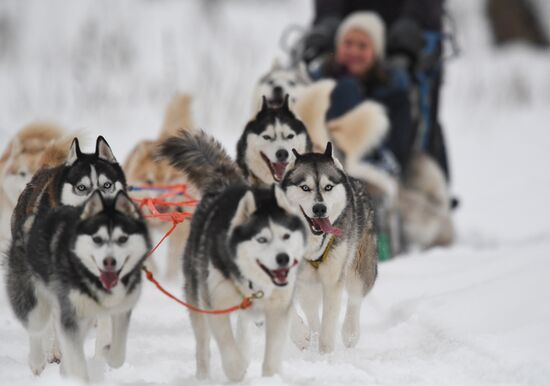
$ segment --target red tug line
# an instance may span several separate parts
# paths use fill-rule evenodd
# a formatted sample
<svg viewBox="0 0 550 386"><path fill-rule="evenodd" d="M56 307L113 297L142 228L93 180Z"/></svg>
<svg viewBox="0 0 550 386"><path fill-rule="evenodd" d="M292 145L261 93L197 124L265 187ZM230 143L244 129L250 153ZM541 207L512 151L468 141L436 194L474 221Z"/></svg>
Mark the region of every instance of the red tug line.
<svg viewBox="0 0 550 386"><path fill-rule="evenodd" d="M128 192L139 191L148 191L165 192L156 197L148 197L140 199L134 198L133 201L137 203L141 209L147 208L151 214L143 216L148 219L155 218L161 221L172 222L172 226L160 240L152 250L147 253L146 258L150 257L170 235L180 223L192 216L192 212L161 212L156 208L161 207L183 207L196 206L199 201L191 197L187 193L187 186L184 184L177 184L173 185L145 186L128 186ZM176 302L194 312L205 314L218 315L231 313L238 310L249 308L252 304L252 297L244 297L241 303L230 308L219 310L211 310L201 309L183 301L175 296L163 287L154 277L153 273L144 266L141 268L145 273L148 280L154 284L163 294ZM176 202L166 200L176 196L186 196L190 198L189 200Z"/></svg>

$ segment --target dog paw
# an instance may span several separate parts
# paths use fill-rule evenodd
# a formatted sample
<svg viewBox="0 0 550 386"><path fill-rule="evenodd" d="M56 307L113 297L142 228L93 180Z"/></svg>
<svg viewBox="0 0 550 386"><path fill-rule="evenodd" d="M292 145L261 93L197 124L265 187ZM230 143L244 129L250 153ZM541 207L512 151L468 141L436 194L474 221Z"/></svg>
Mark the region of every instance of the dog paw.
<svg viewBox="0 0 550 386"><path fill-rule="evenodd" d="M302 351L307 349L311 346L312 336L312 332L308 326L304 322L301 317L297 316L292 320L290 332L291 339L297 348Z"/></svg>
<svg viewBox="0 0 550 386"><path fill-rule="evenodd" d="M29 355L28 362L30 368L33 375L38 376L42 373L45 368L46 364L47 363L46 358L43 352L34 352Z"/></svg>
<svg viewBox="0 0 550 386"><path fill-rule="evenodd" d="M47 354L47 362L51 364L55 363L56 364L61 364L62 354L57 344L58 343L54 343L50 349Z"/></svg>
<svg viewBox="0 0 550 386"><path fill-rule="evenodd" d="M124 363L125 359L125 355L124 353L119 351L120 350L113 350L111 345L109 344L104 347L102 351L103 352L103 356L105 359L108 365L112 368L120 368Z"/></svg>
<svg viewBox="0 0 550 386"><path fill-rule="evenodd" d="M291 333L291 340L299 350L303 351L308 349L311 345L312 335L307 327L304 324L304 329L292 328Z"/></svg>
<svg viewBox="0 0 550 386"><path fill-rule="evenodd" d="M233 382L238 382L242 380L246 374L247 366L246 362L240 353L236 353L236 355L234 355L230 358L224 361L223 365L225 373L229 380Z"/></svg>
<svg viewBox="0 0 550 386"><path fill-rule="evenodd" d="M34 363L30 362L29 364L31 371L32 372L34 376L38 376L42 373L45 368L46 364L46 361L42 361L41 363L39 362Z"/></svg>
<svg viewBox="0 0 550 386"><path fill-rule="evenodd" d="M334 339L325 339L324 340L322 336L321 337L319 341L319 352L322 354L327 354L333 352L335 348L335 344Z"/></svg>
<svg viewBox="0 0 550 386"><path fill-rule="evenodd" d="M342 339L345 347L350 348L355 347L359 340L360 336L360 331L358 323L354 319L350 318L346 318L343 325L342 332Z"/></svg>

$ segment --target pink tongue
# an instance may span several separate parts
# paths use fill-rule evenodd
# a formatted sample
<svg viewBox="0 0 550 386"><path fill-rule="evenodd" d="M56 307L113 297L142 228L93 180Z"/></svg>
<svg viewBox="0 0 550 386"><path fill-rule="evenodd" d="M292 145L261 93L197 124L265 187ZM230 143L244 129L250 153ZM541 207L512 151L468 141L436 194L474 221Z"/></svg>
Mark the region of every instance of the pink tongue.
<svg viewBox="0 0 550 386"><path fill-rule="evenodd" d="M106 290L109 290L115 286L118 282L118 273L114 271L101 271L100 276L100 280L102 284Z"/></svg>
<svg viewBox="0 0 550 386"><path fill-rule="evenodd" d="M340 236L342 232L341 229L332 226L328 217L324 217L326 218L311 218L313 224L318 228L324 232L324 233L333 234L336 236Z"/></svg>
<svg viewBox="0 0 550 386"><path fill-rule="evenodd" d="M283 178L285 170L288 164L287 162L274 162L276 163L272 163L273 171L274 169L275 177L279 180L281 180Z"/></svg>
<svg viewBox="0 0 550 386"><path fill-rule="evenodd" d="M284 283L286 282L289 270L288 268L282 268L284 269L273 270L272 273L278 283Z"/></svg>

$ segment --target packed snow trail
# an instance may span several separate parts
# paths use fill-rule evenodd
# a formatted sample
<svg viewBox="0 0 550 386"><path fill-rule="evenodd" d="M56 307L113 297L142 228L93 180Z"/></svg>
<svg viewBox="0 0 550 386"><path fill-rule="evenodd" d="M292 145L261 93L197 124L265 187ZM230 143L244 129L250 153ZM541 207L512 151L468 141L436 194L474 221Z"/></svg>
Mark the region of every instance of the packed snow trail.
<svg viewBox="0 0 550 386"><path fill-rule="evenodd" d="M453 189L462 201L455 217L458 228L458 243L451 248L411 254L380 265L378 281L362 307L361 340L355 349L345 349L340 341L334 354L322 356L314 348L302 353L289 343L282 376L262 379L263 329L259 329L254 342L254 357L243 384L248 385L546 385L550 384L550 217L546 202L550 196L550 173L543 169L549 162L550 81L549 56L520 46L497 52L491 50L479 0L454 0L447 3L458 24L463 56L447 65L443 99L443 121L448 138L453 175ZM1 3L0 14L8 14L17 28L17 40L0 62L0 134L3 141L32 118L51 118L74 128L86 128L90 138L103 133L121 161L140 137L155 137L167 99L178 89L194 93L198 123L220 138L231 152L250 111L253 82L269 67L283 27L292 22L305 24L310 17L309 2L268 2L214 2L211 10L201 1L177 2L71 2L9 1ZM151 284L145 281L143 295L135 311L129 335L127 363L120 369L110 370L99 360L89 359L93 381L107 385L226 385L217 350L212 342L212 379L203 383L194 379L194 340L186 311L159 293ZM73 383L60 378L58 365L49 365L40 378L33 377L26 363L28 348L26 333L11 313L4 291L0 291L0 385L68 385ZM93 331L86 344L87 357L93 357ZM171 291L181 295L181 282L166 283ZM115 48L111 56L104 47ZM211 18L198 24L207 13Z"/></svg>

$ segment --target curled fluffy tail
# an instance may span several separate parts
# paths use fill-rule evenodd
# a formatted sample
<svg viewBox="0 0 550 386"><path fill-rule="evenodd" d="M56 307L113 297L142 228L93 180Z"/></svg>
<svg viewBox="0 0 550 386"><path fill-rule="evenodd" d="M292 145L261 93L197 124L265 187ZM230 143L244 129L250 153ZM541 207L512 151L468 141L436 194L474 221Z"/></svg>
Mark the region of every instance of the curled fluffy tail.
<svg viewBox="0 0 550 386"><path fill-rule="evenodd" d="M237 165L227 154L222 145L212 137L203 131L194 131L192 132L181 130L178 136L171 137L161 143L158 153L160 158L168 160L172 166L186 174L190 182L197 187L202 194L224 190L230 186L247 184L244 177Z"/></svg>

